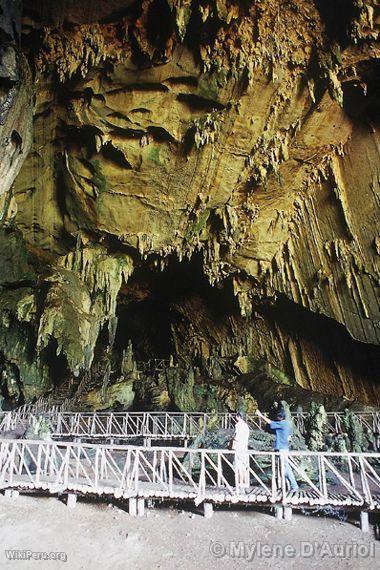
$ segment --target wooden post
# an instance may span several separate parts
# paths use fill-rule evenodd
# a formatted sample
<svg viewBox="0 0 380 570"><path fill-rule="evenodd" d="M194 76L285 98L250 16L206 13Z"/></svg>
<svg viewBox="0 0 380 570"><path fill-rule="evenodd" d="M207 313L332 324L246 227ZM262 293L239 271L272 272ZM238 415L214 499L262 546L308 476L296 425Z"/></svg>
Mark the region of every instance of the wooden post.
<svg viewBox="0 0 380 570"><path fill-rule="evenodd" d="M272 470L271 491L272 495L271 497L272 501L276 501L277 489L277 485L276 476L277 478L276 469L276 458L275 454L271 455Z"/></svg>
<svg viewBox="0 0 380 570"><path fill-rule="evenodd" d="M174 455L172 451L169 451L168 454L168 476L169 480L168 481L169 489L169 493L172 493L173 489L173 455Z"/></svg>
<svg viewBox="0 0 380 570"><path fill-rule="evenodd" d="M135 498L129 498L129 515L134 517L135 516L137 515L137 499Z"/></svg>
<svg viewBox="0 0 380 570"><path fill-rule="evenodd" d="M362 532L369 532L369 517L368 512L362 511L360 513L360 525Z"/></svg>
<svg viewBox="0 0 380 570"><path fill-rule="evenodd" d="M35 475L35 482L36 486L38 486L40 479L41 471L40 473L41 465L41 461L42 449L41 445L38 445L37 454L36 472Z"/></svg>
<svg viewBox="0 0 380 570"><path fill-rule="evenodd" d="M327 484L326 477L326 470L324 458L323 456L319 456L318 461L319 465L320 485L321 490L325 499L327 500L328 498Z"/></svg>
<svg viewBox="0 0 380 570"><path fill-rule="evenodd" d="M284 520L289 521L292 519L292 508L290 507L284 507L283 512L283 516Z"/></svg>
<svg viewBox="0 0 380 570"><path fill-rule="evenodd" d="M100 448L96 447L95 457L94 476L94 486L96 491L98 490L99 478L99 449Z"/></svg>
<svg viewBox="0 0 380 570"><path fill-rule="evenodd" d="M68 493L67 498L67 503L66 503L69 508L75 508L75 507L77 500L77 496L73 493Z"/></svg>
<svg viewBox="0 0 380 570"><path fill-rule="evenodd" d="M275 509L275 515L276 519L283 519L283 510L284 510L282 506L276 506Z"/></svg>
<svg viewBox="0 0 380 570"><path fill-rule="evenodd" d="M204 517L208 519L213 517L213 505L212 503L204 502Z"/></svg>
<svg viewBox="0 0 380 570"><path fill-rule="evenodd" d="M137 512L138 516L144 516L145 512L145 502L144 498L138 498L137 501Z"/></svg>

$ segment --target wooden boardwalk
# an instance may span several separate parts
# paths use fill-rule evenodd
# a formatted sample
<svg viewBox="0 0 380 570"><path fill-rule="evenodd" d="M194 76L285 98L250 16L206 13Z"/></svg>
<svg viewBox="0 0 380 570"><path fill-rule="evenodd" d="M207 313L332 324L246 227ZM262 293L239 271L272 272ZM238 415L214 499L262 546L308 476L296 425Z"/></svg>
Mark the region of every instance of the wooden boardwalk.
<svg viewBox="0 0 380 570"><path fill-rule="evenodd" d="M5 412L0 417L0 432L14 429L20 422L27 421L34 415L42 415L50 420L53 438L81 438L85 440L109 441L113 439L119 441L135 439L141 437L146 439L168 441L172 440L183 441L191 440L203 434L209 425L224 429L233 429L236 419L236 414L228 413L210 414L199 412L186 413L176 412L64 412L57 409L38 411L34 411L32 407L25 407L20 410ZM380 412L356 412L352 414L366 430L371 430L377 438L380 433ZM343 412L329 412L328 417L328 431L333 434L338 434L344 432L343 417ZM301 434L305 434L308 417L306 413L296 414L292 417ZM247 422L252 429L263 429L263 423L258 417L252 414L247 414Z"/></svg>
<svg viewBox="0 0 380 570"><path fill-rule="evenodd" d="M123 500L142 500L149 499L191 501L196 504L245 505L288 507L317 507L329 506L348 510L375 511L380 510L380 453L341 453L291 452L287 453L248 451L242 468L233 451L214 449L193 449L173 447L151 447L92 444L67 442L17 440L1 439L0 444L0 490L45 491L51 494L68 494L112 497ZM294 493L287 490L285 475L286 461L291 465L301 489Z"/></svg>
<svg viewBox="0 0 380 570"><path fill-rule="evenodd" d="M31 407L2 413L0 417L0 432L12 430L22 421L28 421L32 415L42 415L48 418L52 426L54 438L82 438L88 440L128 440L140 437L155 440L180 440L184 441L195 438L203 434L207 426L229 429L233 428L236 420L236 414L227 413L219 414L208 414L199 412L63 412L57 409L36 411ZM380 435L380 412L355 412L354 415L365 430L371 430L376 437ZM333 434L338 434L344 432L343 417L343 412L329 412L328 417L328 431ZM308 418L306 413L296 414L292 415L296 426L304 436ZM247 422L252 429L263 429L263 423L255 414L247 414Z"/></svg>

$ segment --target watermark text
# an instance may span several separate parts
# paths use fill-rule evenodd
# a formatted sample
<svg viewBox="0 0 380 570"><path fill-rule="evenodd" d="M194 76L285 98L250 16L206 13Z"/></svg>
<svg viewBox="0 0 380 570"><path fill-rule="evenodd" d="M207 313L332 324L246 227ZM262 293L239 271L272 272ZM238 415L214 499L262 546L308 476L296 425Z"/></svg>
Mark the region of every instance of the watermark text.
<svg viewBox="0 0 380 570"><path fill-rule="evenodd" d="M304 541L294 544L281 544L257 542L251 543L240 541L220 542L222 541L211 541L209 547L210 553L216 558L227 558L244 560L250 562L256 559L274 559L313 558L350 559L375 558L375 542L366 543L350 542L331 543L327 541Z"/></svg>
<svg viewBox="0 0 380 570"><path fill-rule="evenodd" d="M28 549L24 550L16 549L6 549L5 554L7 560L21 561L22 560L35 560L39 561L54 560L65 562L67 561L67 552L55 552L33 551Z"/></svg>

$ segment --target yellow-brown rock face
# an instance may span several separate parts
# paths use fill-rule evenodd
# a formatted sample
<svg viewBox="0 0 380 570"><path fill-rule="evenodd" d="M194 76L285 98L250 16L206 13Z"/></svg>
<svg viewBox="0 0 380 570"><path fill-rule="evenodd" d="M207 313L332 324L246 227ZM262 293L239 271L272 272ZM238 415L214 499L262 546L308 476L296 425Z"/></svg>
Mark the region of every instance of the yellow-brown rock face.
<svg viewBox="0 0 380 570"><path fill-rule="evenodd" d="M24 2L22 46L18 61L24 72L18 83L19 94L7 120L24 144L33 133L33 149L16 155L5 152L4 173L1 249L4 340L0 351L5 365L12 364L22 395L27 399L60 383L61 391L74 373L71 392L94 393L108 404L118 402L118 388L138 405L159 402L184 408L235 404L250 391L259 400L261 395L253 376L260 374L274 385L286 385L305 399L306 390L374 404L380 401L379 367L380 313L379 309L380 99L380 9L376 1L339 0L339 8L324 0L259 1L187 0L97 1L67 2L57 11L51 2ZM173 356L183 373L155 373L147 381L122 371L130 350L137 361ZM28 125L26 97L29 75L34 79L33 129ZM16 258L18 267L10 281L5 275ZM243 358L250 363L244 373L235 362ZM19 348L21 338L28 338L28 351ZM3 395L11 397L4 381Z"/></svg>

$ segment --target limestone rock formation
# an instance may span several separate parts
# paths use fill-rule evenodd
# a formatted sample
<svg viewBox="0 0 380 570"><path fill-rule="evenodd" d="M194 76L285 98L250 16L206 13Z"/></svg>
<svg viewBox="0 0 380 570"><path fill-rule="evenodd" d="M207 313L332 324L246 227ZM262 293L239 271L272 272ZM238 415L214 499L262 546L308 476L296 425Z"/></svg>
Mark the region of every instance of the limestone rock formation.
<svg viewBox="0 0 380 570"><path fill-rule="evenodd" d="M3 377L2 391L5 398L26 401L53 390L58 397L74 397L95 407L128 406L237 409L277 394L294 402L329 397L344 402L380 403L379 366L380 362L379 259L380 252L379 199L380 6L376 0L192 0L68 0L58 3L48 0L0 0L0 260L0 363L4 370L15 367L13 388ZM123 375L123 357L131 342L135 364L159 359L172 362L161 373Z"/></svg>

